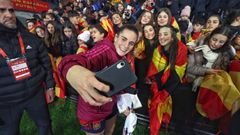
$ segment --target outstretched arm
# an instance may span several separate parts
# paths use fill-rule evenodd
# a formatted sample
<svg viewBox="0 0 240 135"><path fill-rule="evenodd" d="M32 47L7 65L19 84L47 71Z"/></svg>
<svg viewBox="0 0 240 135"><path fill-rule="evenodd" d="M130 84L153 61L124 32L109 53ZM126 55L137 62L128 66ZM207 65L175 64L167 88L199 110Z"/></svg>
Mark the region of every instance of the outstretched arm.
<svg viewBox="0 0 240 135"><path fill-rule="evenodd" d="M83 100L91 105L98 106L100 106L106 103L111 101L113 99L100 95L97 90L104 92L108 92L110 88L109 86L102 83L98 81L95 77L95 73L94 73L87 69L79 65L73 65L68 71L66 77L67 80L75 90L77 90L80 95L83 99Z"/></svg>

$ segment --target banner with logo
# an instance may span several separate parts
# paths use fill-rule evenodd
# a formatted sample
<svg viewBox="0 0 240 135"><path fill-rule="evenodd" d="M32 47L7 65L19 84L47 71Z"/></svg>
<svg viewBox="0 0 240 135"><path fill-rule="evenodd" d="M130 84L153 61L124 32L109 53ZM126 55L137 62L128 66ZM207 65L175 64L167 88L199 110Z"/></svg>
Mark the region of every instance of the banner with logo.
<svg viewBox="0 0 240 135"><path fill-rule="evenodd" d="M13 0L13 3L14 9L19 10L25 11L36 12L40 12L47 11L50 7L49 3L40 1L41 0Z"/></svg>

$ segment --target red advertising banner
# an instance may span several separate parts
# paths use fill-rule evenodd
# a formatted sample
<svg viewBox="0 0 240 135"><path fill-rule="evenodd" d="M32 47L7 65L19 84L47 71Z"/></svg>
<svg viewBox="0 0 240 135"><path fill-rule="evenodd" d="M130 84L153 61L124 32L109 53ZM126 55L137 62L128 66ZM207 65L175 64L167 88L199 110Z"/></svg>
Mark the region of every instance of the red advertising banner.
<svg viewBox="0 0 240 135"><path fill-rule="evenodd" d="M39 0L13 0L13 5L16 10L28 11L33 12L42 12L48 10L50 7L48 3L47 2L43 2Z"/></svg>

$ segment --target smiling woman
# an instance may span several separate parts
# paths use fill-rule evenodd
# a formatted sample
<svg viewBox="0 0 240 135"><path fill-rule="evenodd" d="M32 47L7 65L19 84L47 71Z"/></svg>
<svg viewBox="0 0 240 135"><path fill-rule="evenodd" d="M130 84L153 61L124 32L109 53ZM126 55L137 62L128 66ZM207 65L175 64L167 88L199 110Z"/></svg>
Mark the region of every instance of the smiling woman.
<svg viewBox="0 0 240 135"><path fill-rule="evenodd" d="M82 54L73 55L64 57L59 66L60 74L71 84L73 88L77 90L80 95L78 101L77 115L79 119L81 125L82 130L89 134L94 134L99 135L104 132L107 134L112 134L115 126L117 109L116 111L116 107L117 97L116 95L110 98L99 94L98 90L102 92L108 92L110 87L103 83L98 81L95 77L95 72L99 71L106 67L106 66L110 66L116 62L121 59L130 52L133 48L138 38L138 31L135 26L131 25L123 25L120 29L114 38L114 43L112 43L107 37L97 42L93 48ZM97 38L99 35L102 39L104 36L104 34L98 31L94 32L94 28L91 35L95 42ZM99 105L101 107L95 107Z"/></svg>
<svg viewBox="0 0 240 135"><path fill-rule="evenodd" d="M148 11L143 11L139 18L138 19L135 24L137 27L141 27L141 29L144 25L149 24L154 24L154 14L152 12Z"/></svg>
<svg viewBox="0 0 240 135"><path fill-rule="evenodd" d="M168 127L172 114L172 109L174 109L179 113L186 109L176 110L177 107L178 106L184 104L182 100L178 98L179 94L178 91L182 86L182 82L184 74L186 69L187 57L187 49L185 45L177 39L175 32L171 26L164 26L159 29L158 34L158 41L161 44L154 49L147 76L148 79L151 80L151 87L150 87L152 95L150 105L149 111L150 121L150 128L151 134L159 134L160 126L161 128L161 123L165 123ZM186 118L187 113L183 113L182 118ZM180 123L183 124L185 123Z"/></svg>

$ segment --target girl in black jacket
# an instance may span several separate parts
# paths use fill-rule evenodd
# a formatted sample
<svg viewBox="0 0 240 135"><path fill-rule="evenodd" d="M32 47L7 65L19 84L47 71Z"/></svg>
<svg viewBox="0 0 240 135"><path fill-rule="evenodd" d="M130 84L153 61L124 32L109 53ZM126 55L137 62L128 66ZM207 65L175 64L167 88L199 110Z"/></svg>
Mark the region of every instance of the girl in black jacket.
<svg viewBox="0 0 240 135"><path fill-rule="evenodd" d="M74 25L69 22L67 22L63 24L61 35L62 42L61 46L62 50L62 54L61 54L63 57L70 54L75 54L78 48L77 41L77 33L75 28Z"/></svg>

